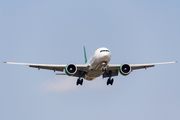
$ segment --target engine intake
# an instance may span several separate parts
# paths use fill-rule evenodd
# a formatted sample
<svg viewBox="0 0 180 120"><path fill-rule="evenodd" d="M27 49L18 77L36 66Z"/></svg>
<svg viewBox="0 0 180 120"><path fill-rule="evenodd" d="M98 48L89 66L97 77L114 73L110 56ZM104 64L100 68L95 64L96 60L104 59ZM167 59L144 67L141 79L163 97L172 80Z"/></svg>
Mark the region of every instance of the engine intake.
<svg viewBox="0 0 180 120"><path fill-rule="evenodd" d="M126 64L124 64L120 66L119 70L121 74L125 76L130 74L131 70L131 69L130 65Z"/></svg>
<svg viewBox="0 0 180 120"><path fill-rule="evenodd" d="M66 74L70 76L75 74L77 71L77 67L73 64L68 64L65 68L65 70Z"/></svg>

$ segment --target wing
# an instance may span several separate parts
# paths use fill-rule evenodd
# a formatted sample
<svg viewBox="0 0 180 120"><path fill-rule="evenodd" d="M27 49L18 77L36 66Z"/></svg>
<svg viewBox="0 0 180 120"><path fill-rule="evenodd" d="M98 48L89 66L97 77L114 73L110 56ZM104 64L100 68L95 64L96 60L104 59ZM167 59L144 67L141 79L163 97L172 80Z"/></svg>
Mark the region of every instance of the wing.
<svg viewBox="0 0 180 120"><path fill-rule="evenodd" d="M172 61L174 62L169 62L157 63L143 64L129 64L130 68L131 66L131 71L139 69L143 69L144 68L145 69L150 67L154 67L155 65L170 64L178 62L176 61ZM111 72L111 76L117 76L119 72L119 67L120 69L121 64L109 64L107 67L107 72L103 74L103 79L105 77L109 77L110 72Z"/></svg>
<svg viewBox="0 0 180 120"><path fill-rule="evenodd" d="M145 68L144 69L151 67L155 67L153 66L158 65L168 64L177 63L177 61L172 61L174 62L168 62L158 63L144 64L130 64L132 70L141 69Z"/></svg>
<svg viewBox="0 0 180 120"><path fill-rule="evenodd" d="M66 65L64 64L65 65L51 64L40 64L26 63L22 63L8 62L3 62L9 64L24 65L35 68L42 69L53 70L55 73L55 71L59 71L63 72L64 68L65 70ZM87 65L83 64L84 65L76 65L77 69L77 71L82 71L86 72L87 70ZM63 73L62 75L64 75Z"/></svg>

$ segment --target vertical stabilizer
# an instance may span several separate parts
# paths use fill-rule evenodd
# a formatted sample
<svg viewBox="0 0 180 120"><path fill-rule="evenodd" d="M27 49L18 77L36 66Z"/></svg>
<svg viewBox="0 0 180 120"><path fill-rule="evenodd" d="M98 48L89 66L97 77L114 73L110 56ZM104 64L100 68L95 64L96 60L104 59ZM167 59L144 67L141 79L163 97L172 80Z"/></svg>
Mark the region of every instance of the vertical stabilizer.
<svg viewBox="0 0 180 120"><path fill-rule="evenodd" d="M84 51L85 63L87 63L87 59L85 47L84 45Z"/></svg>

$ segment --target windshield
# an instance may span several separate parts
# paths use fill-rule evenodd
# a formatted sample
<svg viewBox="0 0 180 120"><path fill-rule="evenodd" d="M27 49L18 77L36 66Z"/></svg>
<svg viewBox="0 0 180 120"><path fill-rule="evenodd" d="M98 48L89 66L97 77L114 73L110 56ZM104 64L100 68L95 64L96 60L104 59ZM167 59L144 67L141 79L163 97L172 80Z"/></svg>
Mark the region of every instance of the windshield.
<svg viewBox="0 0 180 120"><path fill-rule="evenodd" d="M109 50L102 50L99 52L109 52Z"/></svg>

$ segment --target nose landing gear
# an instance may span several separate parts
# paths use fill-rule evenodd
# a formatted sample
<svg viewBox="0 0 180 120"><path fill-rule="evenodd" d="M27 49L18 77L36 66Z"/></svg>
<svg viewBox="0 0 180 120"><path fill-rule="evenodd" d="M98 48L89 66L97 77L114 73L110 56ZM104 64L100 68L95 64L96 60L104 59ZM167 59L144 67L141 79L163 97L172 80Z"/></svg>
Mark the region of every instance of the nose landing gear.
<svg viewBox="0 0 180 120"><path fill-rule="evenodd" d="M106 68L104 66L102 69L102 72L105 72L106 70Z"/></svg>
<svg viewBox="0 0 180 120"><path fill-rule="evenodd" d="M106 72L106 68L107 62L105 61L103 61L102 64L103 65L102 72Z"/></svg>

